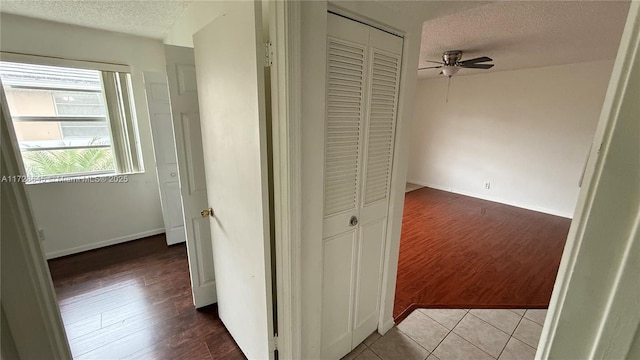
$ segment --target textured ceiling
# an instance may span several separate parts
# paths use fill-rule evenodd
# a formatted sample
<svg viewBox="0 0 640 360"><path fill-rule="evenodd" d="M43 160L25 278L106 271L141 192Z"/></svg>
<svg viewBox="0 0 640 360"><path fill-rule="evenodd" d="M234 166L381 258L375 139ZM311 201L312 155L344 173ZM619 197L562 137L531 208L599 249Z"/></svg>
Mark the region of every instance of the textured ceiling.
<svg viewBox="0 0 640 360"><path fill-rule="evenodd" d="M119 32L160 39L164 38L167 32L189 4L191 0L76 0L57 1L41 0L0 0L0 11L7 13L53 21Z"/></svg>
<svg viewBox="0 0 640 360"><path fill-rule="evenodd" d="M455 14L424 22L419 67L431 66L424 59L440 61L444 50L463 50L463 60L486 55L494 59L495 66L491 70L461 69L457 76L486 72L529 68L599 60L614 59L617 51L629 7L629 1L508 1L488 4ZM420 78L430 78L439 76L440 69L418 71Z"/></svg>

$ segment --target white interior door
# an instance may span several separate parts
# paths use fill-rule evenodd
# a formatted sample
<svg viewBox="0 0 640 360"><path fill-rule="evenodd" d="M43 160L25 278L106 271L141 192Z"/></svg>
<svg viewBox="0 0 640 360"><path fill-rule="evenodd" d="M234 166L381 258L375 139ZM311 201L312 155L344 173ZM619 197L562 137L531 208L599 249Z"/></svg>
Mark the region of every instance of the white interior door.
<svg viewBox="0 0 640 360"><path fill-rule="evenodd" d="M178 168L168 88L166 77L164 73L144 72L144 79L150 118L160 195L167 244L172 245L186 241L184 225L183 209L178 174Z"/></svg>
<svg viewBox="0 0 640 360"><path fill-rule="evenodd" d="M202 217L200 212L207 207L207 185L205 180L203 151L194 55L193 49L175 46L165 46L165 55L173 124L178 161L180 188L183 206L189 264L194 305L199 308L216 302L216 288L211 237L208 219Z"/></svg>
<svg viewBox="0 0 640 360"><path fill-rule="evenodd" d="M211 227L218 299L219 316L248 359L270 359L274 357L270 342L273 331L273 318L270 255L267 148L267 122L265 110L264 49L262 42L261 3L257 2L238 1L225 3L223 15L217 18L194 35L194 45L206 175L209 203L215 214L210 220Z"/></svg>

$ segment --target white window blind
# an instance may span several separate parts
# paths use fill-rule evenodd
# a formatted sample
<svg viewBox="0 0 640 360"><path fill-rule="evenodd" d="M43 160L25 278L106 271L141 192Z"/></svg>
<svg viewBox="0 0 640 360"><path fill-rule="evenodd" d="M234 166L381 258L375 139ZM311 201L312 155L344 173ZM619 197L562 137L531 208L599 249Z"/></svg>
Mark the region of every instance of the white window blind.
<svg viewBox="0 0 640 360"><path fill-rule="evenodd" d="M113 150L118 173L129 173L142 171L140 154L139 150L139 136L137 130L136 122L132 102L130 75L122 73L107 71L102 71L103 86L109 115L109 123L111 130L111 137Z"/></svg>

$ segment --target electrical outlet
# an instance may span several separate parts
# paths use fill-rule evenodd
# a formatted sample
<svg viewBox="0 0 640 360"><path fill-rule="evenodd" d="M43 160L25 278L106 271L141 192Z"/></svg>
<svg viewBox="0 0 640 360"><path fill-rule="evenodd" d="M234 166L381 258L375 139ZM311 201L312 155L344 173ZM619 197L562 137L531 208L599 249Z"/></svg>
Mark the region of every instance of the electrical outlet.
<svg viewBox="0 0 640 360"><path fill-rule="evenodd" d="M490 189L491 188L491 184L490 181L486 181L484 184L484 188L486 189Z"/></svg>
<svg viewBox="0 0 640 360"><path fill-rule="evenodd" d="M39 229L38 232L38 236L40 241L43 242L45 239L45 233L43 229Z"/></svg>

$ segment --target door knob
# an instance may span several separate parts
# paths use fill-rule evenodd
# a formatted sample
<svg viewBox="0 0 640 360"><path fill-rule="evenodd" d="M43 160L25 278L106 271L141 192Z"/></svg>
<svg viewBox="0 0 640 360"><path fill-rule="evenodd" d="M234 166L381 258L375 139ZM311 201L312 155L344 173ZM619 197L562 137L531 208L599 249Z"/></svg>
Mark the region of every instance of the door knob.
<svg viewBox="0 0 640 360"><path fill-rule="evenodd" d="M356 226L358 223L358 218L356 216L352 216L349 221L349 225L352 226Z"/></svg>
<svg viewBox="0 0 640 360"><path fill-rule="evenodd" d="M201 212L201 216L204 218L211 216L212 218L214 215L214 213L212 208L207 208L209 209L203 209Z"/></svg>

